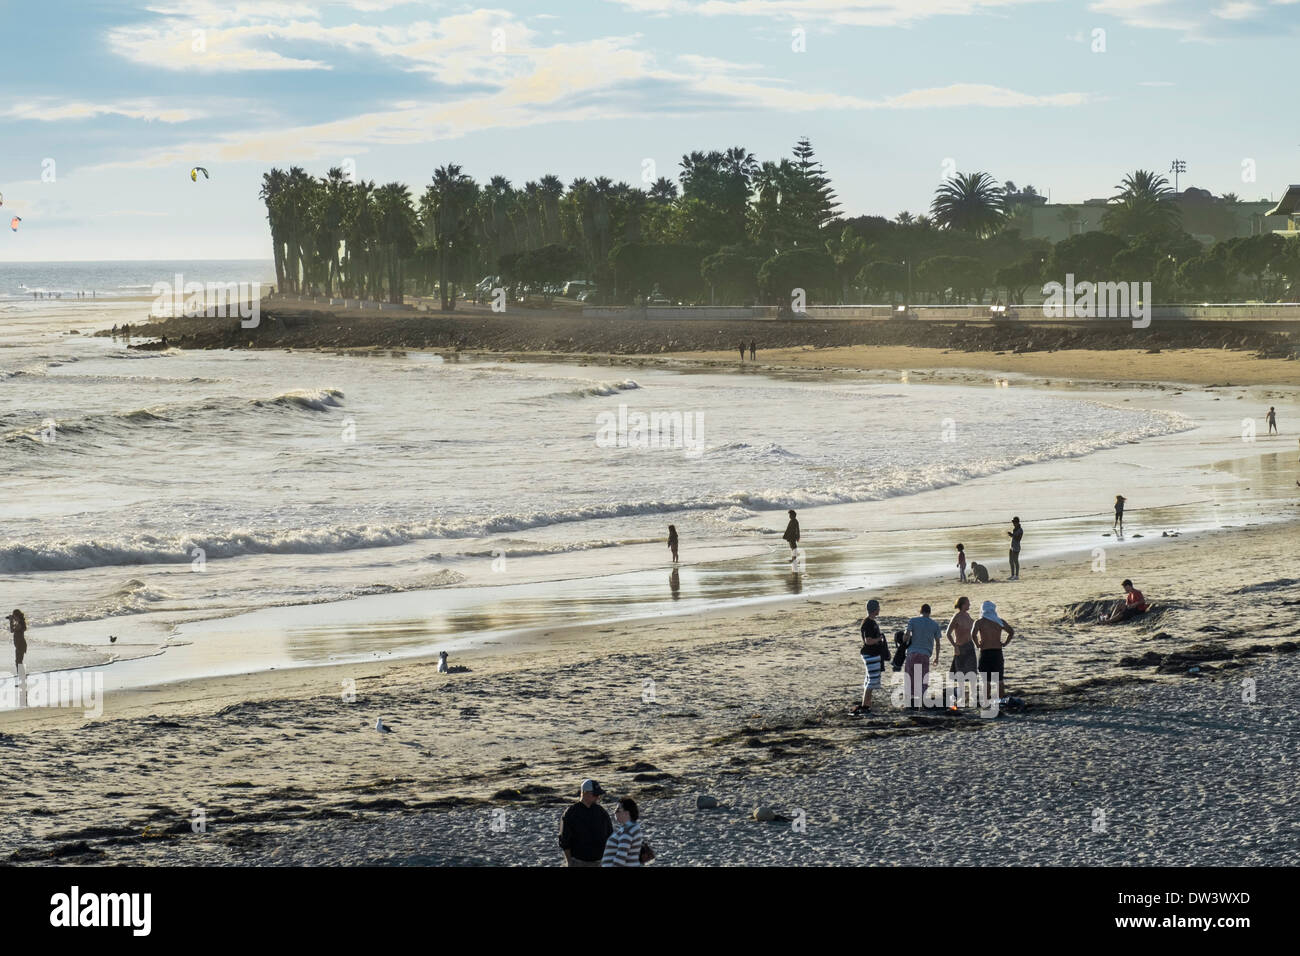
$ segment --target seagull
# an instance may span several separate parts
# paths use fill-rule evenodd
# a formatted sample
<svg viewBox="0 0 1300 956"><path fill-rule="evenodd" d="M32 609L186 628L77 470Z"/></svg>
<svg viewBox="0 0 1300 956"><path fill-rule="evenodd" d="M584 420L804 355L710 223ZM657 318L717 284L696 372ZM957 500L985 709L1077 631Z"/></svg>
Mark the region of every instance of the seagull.
<svg viewBox="0 0 1300 956"><path fill-rule="evenodd" d="M115 643L117 639L117 637L113 635L110 635L109 639L111 643Z"/></svg>
<svg viewBox="0 0 1300 956"><path fill-rule="evenodd" d="M382 718L378 718L375 726L375 730L382 733L389 733L393 732L391 727L384 725Z"/></svg>

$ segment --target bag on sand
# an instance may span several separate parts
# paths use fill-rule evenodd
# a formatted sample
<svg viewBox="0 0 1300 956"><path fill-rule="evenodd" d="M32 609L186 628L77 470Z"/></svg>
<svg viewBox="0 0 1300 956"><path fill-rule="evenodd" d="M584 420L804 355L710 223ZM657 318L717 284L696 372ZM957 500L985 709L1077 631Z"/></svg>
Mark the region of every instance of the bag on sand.
<svg viewBox="0 0 1300 956"><path fill-rule="evenodd" d="M648 841L643 841L639 854L639 862L644 865L654 860L656 856L653 849Z"/></svg>

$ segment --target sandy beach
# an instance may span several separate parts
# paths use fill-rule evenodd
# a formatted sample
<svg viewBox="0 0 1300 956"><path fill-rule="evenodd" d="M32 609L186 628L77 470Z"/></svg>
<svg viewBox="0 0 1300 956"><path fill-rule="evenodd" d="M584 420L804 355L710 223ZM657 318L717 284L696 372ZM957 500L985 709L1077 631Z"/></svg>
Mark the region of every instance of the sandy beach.
<svg viewBox="0 0 1300 956"><path fill-rule="evenodd" d="M1255 517L1170 538L1152 532L1128 543L1099 574L1092 555L1025 556L1022 580L960 585L952 573L922 575L876 590L890 634L927 601L941 620L958 594L995 601L1018 635L1008 650L1007 689L1025 704L988 719L977 714L908 716L888 702L897 674L888 673L872 717L850 717L863 678L856 637L866 592L798 596L762 606L547 630L528 641L481 647L452 658L465 671L440 675L432 658L283 670L177 682L109 695L101 718L48 708L0 713L7 802L25 807L0 821L0 847L10 862L237 864L559 864L554 827L582 777L595 776L613 794L634 795L662 864L1156 863L1293 864L1300 859L1300 826L1280 809L1294 785L1300 592L1291 557L1296 535L1294 444L1238 452L1273 464L1257 476ZM1116 389L1154 378L1113 376L1116 354L1022 356L820 349L759 353L773 367L956 370L925 375L1035 375L1051 381L1109 379ZM1133 356L1175 394L1183 383L1250 385L1249 401L1295 401L1295 387L1263 358L1225 367L1219 354ZM1155 607L1138 622L1106 628L1091 622L1132 577ZM917 502L947 502L966 518L1021 507L1015 500L961 504L961 488L919 495ZM720 364L726 354L691 353L630 361ZM696 810L698 795L716 797L718 809ZM750 819L760 805L776 813L773 822ZM1223 449L1196 448L1209 466Z"/></svg>

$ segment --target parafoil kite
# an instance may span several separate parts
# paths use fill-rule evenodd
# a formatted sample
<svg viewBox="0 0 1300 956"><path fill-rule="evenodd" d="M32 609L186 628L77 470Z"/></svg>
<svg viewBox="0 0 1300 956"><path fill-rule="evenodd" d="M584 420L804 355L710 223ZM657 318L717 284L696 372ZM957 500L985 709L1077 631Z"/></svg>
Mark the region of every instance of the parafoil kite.
<svg viewBox="0 0 1300 956"><path fill-rule="evenodd" d="M12 231L17 232L18 224L22 221L20 217L16 216L11 219L10 225Z"/></svg>
<svg viewBox="0 0 1300 956"><path fill-rule="evenodd" d="M210 178L208 171L202 167L195 167L191 169L190 174L192 181L197 182L197 174L201 172L206 180Z"/></svg>

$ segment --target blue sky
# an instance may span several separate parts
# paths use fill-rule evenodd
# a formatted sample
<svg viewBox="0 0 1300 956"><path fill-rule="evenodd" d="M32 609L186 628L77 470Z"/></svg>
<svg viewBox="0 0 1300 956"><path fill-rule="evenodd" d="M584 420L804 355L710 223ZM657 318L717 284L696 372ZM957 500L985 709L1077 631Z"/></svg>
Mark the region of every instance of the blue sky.
<svg viewBox="0 0 1300 956"><path fill-rule="evenodd" d="M984 170L1068 202L1109 195L1126 170L1142 167L1165 171L1176 156L1189 164L1181 183L1259 200L1300 181L1300 140L1291 93L1300 27L1300 0L545 0L491 5L383 0L312 2L173 0L20 4L4 0L5 46L0 85L0 214L24 218L17 234L7 230L1 260L270 257L263 210L257 196L262 173L271 166L301 165L316 174L351 159L359 178L406 182L418 195L436 167L454 161L481 181L500 173L518 185L547 173L641 182L644 160L673 179L684 151L744 145L763 159L781 157L800 136L810 137L849 214L923 212L945 170ZM210 169L211 181L190 182L193 164Z"/></svg>

